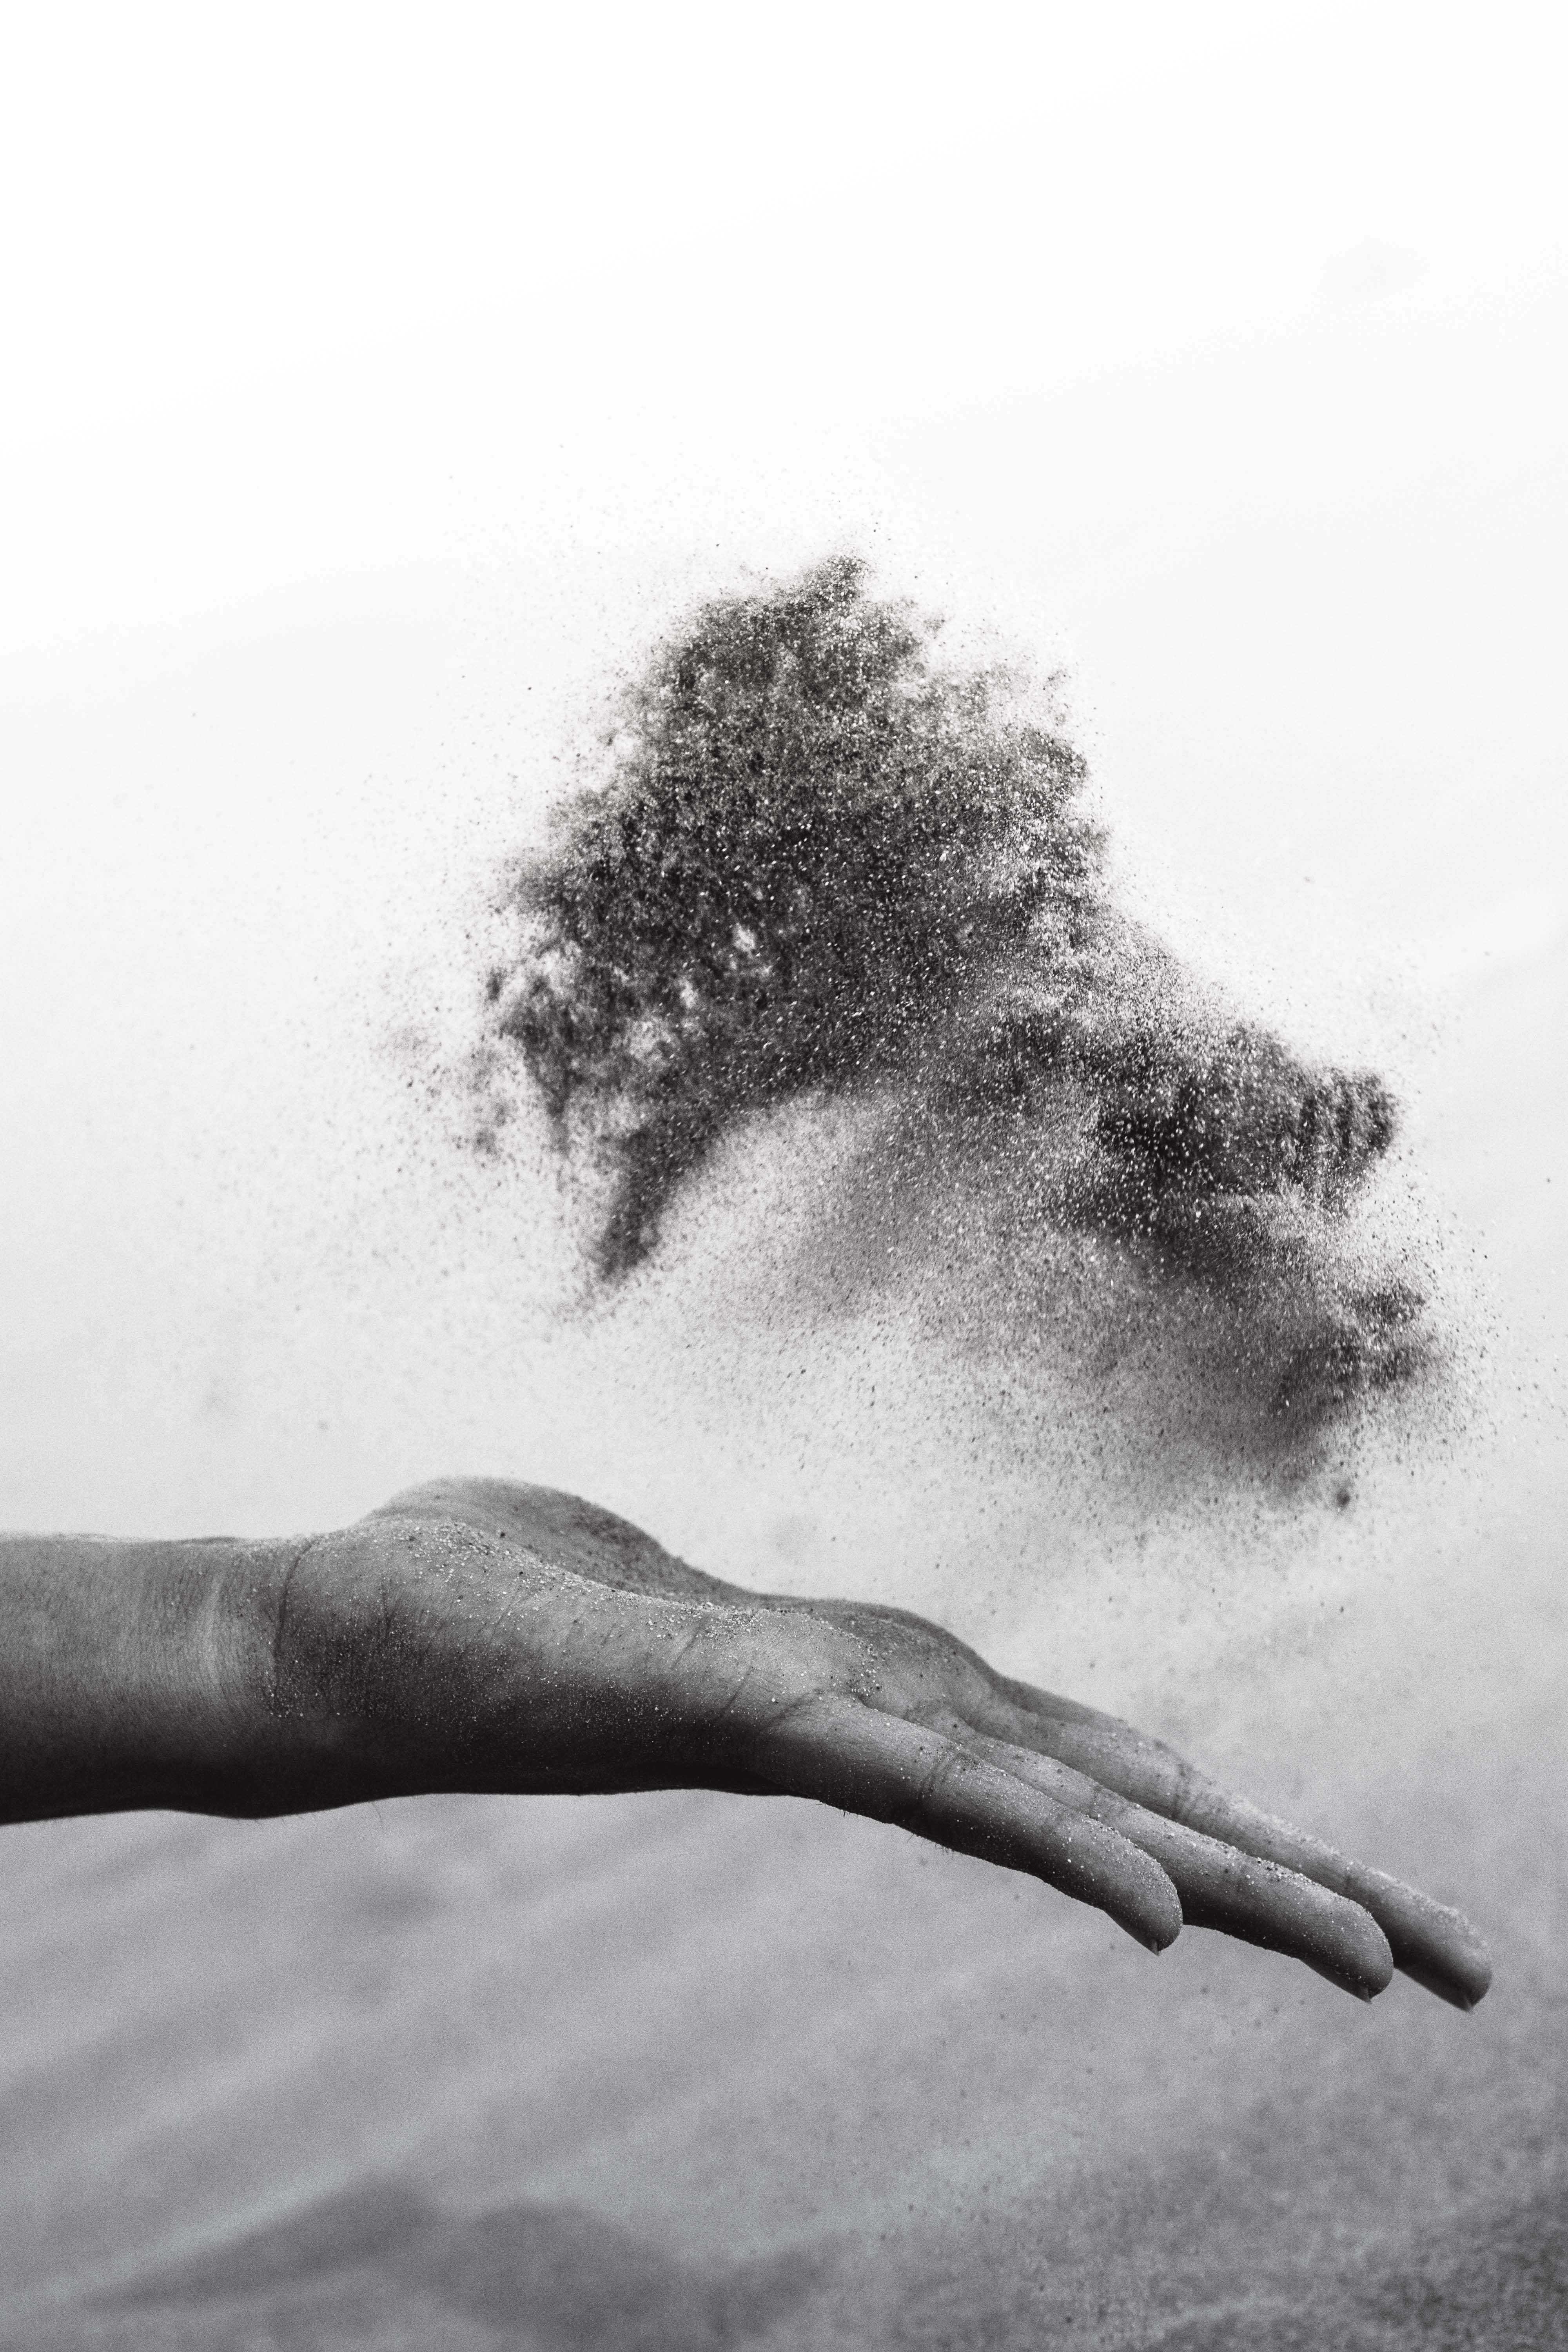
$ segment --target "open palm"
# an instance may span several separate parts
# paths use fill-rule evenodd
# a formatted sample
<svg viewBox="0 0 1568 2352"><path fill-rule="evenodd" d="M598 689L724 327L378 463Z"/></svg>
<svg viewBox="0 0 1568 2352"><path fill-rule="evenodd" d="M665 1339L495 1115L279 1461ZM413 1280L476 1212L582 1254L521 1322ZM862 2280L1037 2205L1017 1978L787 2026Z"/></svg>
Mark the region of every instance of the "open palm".
<svg viewBox="0 0 1568 2352"><path fill-rule="evenodd" d="M1164 1746L1106 1715L1003 1676L941 1628L905 1612L866 1604L758 1595L689 1569L633 1527L568 1495L507 1482L462 1479L414 1488L354 1527L295 1548L274 1603L272 1709L311 1728L337 1779L328 1799L448 1789L585 1792L689 1785L821 1800L1034 1876L1104 1911L1152 1950L1171 1943L1186 1922L1296 1957L1365 2000L1384 1989L1395 1967L1463 2009L1480 2000L1491 1975L1484 1948L1460 1915L1226 1793Z"/></svg>

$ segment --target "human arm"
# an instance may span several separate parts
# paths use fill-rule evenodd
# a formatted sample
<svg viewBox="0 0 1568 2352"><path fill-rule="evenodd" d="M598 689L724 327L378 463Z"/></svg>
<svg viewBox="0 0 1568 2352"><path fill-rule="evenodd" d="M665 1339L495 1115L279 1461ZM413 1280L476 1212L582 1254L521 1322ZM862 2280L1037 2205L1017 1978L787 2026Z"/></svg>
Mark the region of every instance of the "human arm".
<svg viewBox="0 0 1568 2352"><path fill-rule="evenodd" d="M1159 1744L1106 1716L1003 1677L936 1626L896 1610L755 1594L691 1570L626 1523L552 1490L466 1479L416 1489L351 1528L307 1540L147 1545L78 1538L12 1538L0 1547L0 1816L14 1820L151 1806L258 1816L442 1790L580 1793L681 1786L817 1798L1033 1875L1103 1909L1152 1949L1169 1945L1185 1919L1296 1956L1364 1999L1384 1989L1395 1964L1460 2007L1474 2006L1490 1979L1485 1950L1459 1916L1229 1797Z"/></svg>

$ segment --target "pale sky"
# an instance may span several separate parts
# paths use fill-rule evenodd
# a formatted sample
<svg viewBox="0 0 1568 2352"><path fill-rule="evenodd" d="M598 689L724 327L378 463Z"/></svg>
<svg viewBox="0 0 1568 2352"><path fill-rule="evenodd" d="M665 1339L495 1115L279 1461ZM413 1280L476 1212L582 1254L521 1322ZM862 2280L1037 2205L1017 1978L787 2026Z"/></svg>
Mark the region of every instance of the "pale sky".
<svg viewBox="0 0 1568 2352"><path fill-rule="evenodd" d="M1563 143L1563 12L1547 5L1201 0L1191 5L805 5L783 11L714 6L81 6L14 11L0 81L0 187L7 356L0 394L5 515L0 566L12 578L134 547L181 542L468 470L593 422L643 423L876 348L1271 231L1510 169Z"/></svg>

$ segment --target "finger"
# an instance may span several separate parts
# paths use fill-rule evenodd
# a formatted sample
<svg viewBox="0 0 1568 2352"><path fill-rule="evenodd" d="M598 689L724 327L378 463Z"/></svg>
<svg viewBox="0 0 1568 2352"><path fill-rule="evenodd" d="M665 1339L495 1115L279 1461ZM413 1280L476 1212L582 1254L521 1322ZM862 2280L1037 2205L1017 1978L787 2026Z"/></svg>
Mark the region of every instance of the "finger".
<svg viewBox="0 0 1568 2352"><path fill-rule="evenodd" d="M1114 1718L1013 1682L1005 1686L1008 1736L1058 1759L1150 1811L1248 1854L1294 1872L1360 1905L1373 1916L1387 1938L1394 1966L1437 1996L1466 2011L1475 2007L1490 1985L1491 1963L1484 1944L1463 1915L1378 1870L1352 1862L1321 1841L1230 1794L1168 1748ZM994 1734L1003 1727L989 1717L984 1728Z"/></svg>
<svg viewBox="0 0 1568 2352"><path fill-rule="evenodd" d="M1344 1856L1330 1846L1195 1775L1183 1818L1193 1826L1247 1853L1279 1863L1363 1906L1383 1928L1397 1968L1450 2004L1468 2011L1483 1998L1491 1982L1491 1961L1483 1941L1463 1915L1390 1875Z"/></svg>
<svg viewBox="0 0 1568 2352"><path fill-rule="evenodd" d="M749 1737L746 1767L784 1793L805 1796L900 1825L933 1843L1040 1877L1063 1892L1102 1909L1148 1948L1161 1951L1179 1934L1183 1916L1175 1890L1159 1864L1112 1829L992 1764L940 1732L880 1713L855 1697L827 1693L795 1704Z"/></svg>
<svg viewBox="0 0 1568 2352"><path fill-rule="evenodd" d="M952 1733L1002 1769L1113 1829L1160 1864L1177 1890L1185 1924L1210 1928L1300 1959L1337 1985L1367 2001L1386 1987L1394 1972L1391 1951L1383 1931L1363 1906L1271 1861L1258 1859L1140 1806L1047 1755L980 1734Z"/></svg>

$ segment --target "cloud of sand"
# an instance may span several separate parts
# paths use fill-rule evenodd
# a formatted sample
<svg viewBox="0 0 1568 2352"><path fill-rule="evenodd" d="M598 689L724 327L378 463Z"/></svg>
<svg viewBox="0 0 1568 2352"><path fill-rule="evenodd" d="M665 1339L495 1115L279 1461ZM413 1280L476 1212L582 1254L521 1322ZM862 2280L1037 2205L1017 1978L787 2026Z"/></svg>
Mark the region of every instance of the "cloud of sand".
<svg viewBox="0 0 1568 2352"><path fill-rule="evenodd" d="M1310 1065L1216 996L1118 908L1054 684L1009 664L947 660L941 623L870 593L864 565L841 557L792 582L710 603L626 686L602 780L562 806L551 845L511 877L512 950L488 976L489 1040L479 1062L482 1140L493 1143L524 1087L544 1105L597 1282L612 1289L661 1249L675 1208L700 1196L737 1139L768 1126L795 1139L785 1279L800 1313L842 1317L900 1283L962 1350L1049 1363L1077 1388L1100 1387L1165 1444L1290 1464L1379 1393L1408 1384L1435 1352L1423 1249L1378 1229L1396 1108L1377 1075Z"/></svg>

